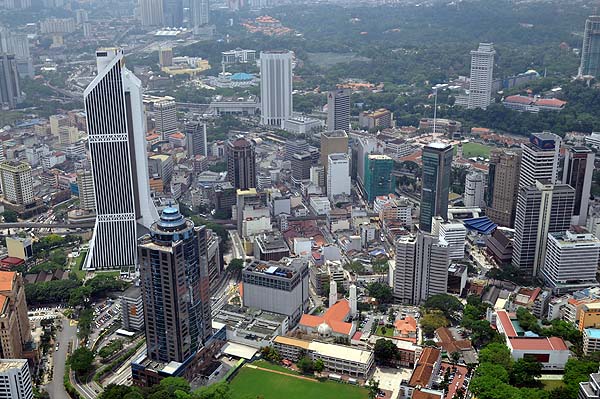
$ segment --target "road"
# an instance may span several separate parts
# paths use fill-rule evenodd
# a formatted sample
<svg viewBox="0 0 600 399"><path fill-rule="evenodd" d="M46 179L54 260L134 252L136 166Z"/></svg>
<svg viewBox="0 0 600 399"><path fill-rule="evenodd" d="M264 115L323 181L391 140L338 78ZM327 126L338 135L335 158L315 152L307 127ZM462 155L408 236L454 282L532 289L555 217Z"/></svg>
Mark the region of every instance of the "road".
<svg viewBox="0 0 600 399"><path fill-rule="evenodd" d="M74 348L77 343L76 335L77 327L76 325L72 325L68 319L62 319L62 330L57 332L56 340L59 344L59 350L53 353L53 372L52 381L45 387L50 396L51 399L64 399L69 397L65 389L64 390L63 380L65 372L65 365L67 356L67 352L70 342L73 342Z"/></svg>
<svg viewBox="0 0 600 399"><path fill-rule="evenodd" d="M236 258L240 258L244 260L246 259L246 255L244 249L243 244L239 235L236 231L230 230L229 233L230 237L232 241L232 255L234 259Z"/></svg>

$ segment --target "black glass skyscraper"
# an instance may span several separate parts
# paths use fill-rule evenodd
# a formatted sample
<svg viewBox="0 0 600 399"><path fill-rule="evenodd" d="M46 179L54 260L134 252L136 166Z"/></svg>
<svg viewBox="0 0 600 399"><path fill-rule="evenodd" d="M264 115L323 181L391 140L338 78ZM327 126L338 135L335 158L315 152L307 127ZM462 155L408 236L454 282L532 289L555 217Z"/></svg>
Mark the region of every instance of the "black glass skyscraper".
<svg viewBox="0 0 600 399"><path fill-rule="evenodd" d="M453 148L450 144L436 143L432 143L424 147L422 154L423 171L422 176L422 187L420 211L420 223L419 227L421 231L430 233L432 228L432 218L435 216L440 216L447 221L448 204L448 200L450 185L450 177L453 154Z"/></svg>

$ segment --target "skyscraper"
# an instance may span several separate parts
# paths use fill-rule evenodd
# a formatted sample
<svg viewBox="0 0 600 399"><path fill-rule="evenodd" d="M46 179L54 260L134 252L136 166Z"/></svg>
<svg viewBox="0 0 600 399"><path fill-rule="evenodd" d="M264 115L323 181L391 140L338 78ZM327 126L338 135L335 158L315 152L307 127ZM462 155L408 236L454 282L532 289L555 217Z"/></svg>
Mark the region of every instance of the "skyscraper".
<svg viewBox="0 0 600 399"><path fill-rule="evenodd" d="M327 130L330 131L341 130L348 131L350 124L350 107L351 89L336 89L328 92L327 103L328 108L327 111Z"/></svg>
<svg viewBox="0 0 600 399"><path fill-rule="evenodd" d="M493 149L490 155L490 161L488 175L488 183L486 200L487 202L486 215L494 222L502 226L509 227L513 227L518 193L518 188L521 160L521 152L513 150Z"/></svg>
<svg viewBox="0 0 600 399"><path fill-rule="evenodd" d="M565 232L553 233L548 234L547 253L541 272L545 285L551 288L556 295L561 295L565 293L587 288L598 284L596 277L600 252L600 239L581 227L575 227Z"/></svg>
<svg viewBox="0 0 600 399"><path fill-rule="evenodd" d="M27 162L9 161L5 161L0 166L0 177L5 200L17 205L28 205L34 203L33 188L33 182L31 170L31 166Z"/></svg>
<svg viewBox="0 0 600 399"><path fill-rule="evenodd" d="M468 101L468 108L471 109L477 108L486 109L491 101L493 73L495 51L492 43L480 43L478 49L471 51L471 66L470 85Z"/></svg>
<svg viewBox="0 0 600 399"><path fill-rule="evenodd" d="M324 167L325 181L327 181L328 159L329 155L333 154L348 153L349 144L348 143L348 135L345 130L333 130L335 131L322 132L320 138L320 157L319 162Z"/></svg>
<svg viewBox="0 0 600 399"><path fill-rule="evenodd" d="M141 22L142 26L163 26L164 19L163 6L163 0L140 0L141 10Z"/></svg>
<svg viewBox="0 0 600 399"><path fill-rule="evenodd" d="M303 139L290 138L285 141L285 148L284 161L291 161L294 154L302 152L309 151L309 145L307 141Z"/></svg>
<svg viewBox="0 0 600 399"><path fill-rule="evenodd" d="M163 98L154 102L153 105L155 124L155 129L157 134L160 134L162 139L166 140L170 134L177 132L178 131L176 102L171 98Z"/></svg>
<svg viewBox="0 0 600 399"><path fill-rule="evenodd" d="M14 55L4 54L0 54L0 105L1 109L13 109L22 101L22 97L20 88L19 77L16 60Z"/></svg>
<svg viewBox="0 0 600 399"><path fill-rule="evenodd" d="M530 186L534 186L537 180L546 180L552 183L557 182L558 176L558 163L561 141L560 136L547 132L541 133L533 133L530 137L530 142L522 145L522 155L519 182L519 189Z"/></svg>
<svg viewBox="0 0 600 399"><path fill-rule="evenodd" d="M347 153L342 153L340 154L330 154L328 158L327 192L329 198L332 202L337 195L351 195L350 163L349 158Z"/></svg>
<svg viewBox="0 0 600 399"><path fill-rule="evenodd" d="M226 147L227 169L227 177L236 190L238 189L245 190L256 187L256 172L255 149L253 143L243 138L228 142Z"/></svg>
<svg viewBox="0 0 600 399"><path fill-rule="evenodd" d="M562 183L567 184L575 189L575 203L572 224L582 226L586 225L594 167L595 155L588 147L570 147L565 153L565 158L563 170Z"/></svg>
<svg viewBox="0 0 600 399"><path fill-rule="evenodd" d="M420 212L420 223L419 227L422 231L430 233L432 225L432 218L435 216L440 216L447 221L449 191L450 189L450 178L453 154L453 148L450 144L436 143L431 143L423 148L422 159L423 164L422 185Z"/></svg>
<svg viewBox="0 0 600 399"><path fill-rule="evenodd" d="M273 51L261 52L260 57L261 79L261 123L265 125L283 128L283 122L291 117L293 108L292 87L292 66L293 52L287 51Z"/></svg>
<svg viewBox="0 0 600 399"><path fill-rule="evenodd" d="M77 182L79 193L79 198L80 208L84 210L93 211L95 210L95 201L93 181L93 176L91 171L82 171L77 174Z"/></svg>
<svg viewBox="0 0 600 399"><path fill-rule="evenodd" d="M25 293L25 286L21 275L15 272L0 271L0 313L2 316L2 323L0 323L0 358L5 359L18 359L23 358L27 347L32 343L31 329L29 323Z"/></svg>
<svg viewBox="0 0 600 399"><path fill-rule="evenodd" d="M33 64L30 52L28 35L21 33L17 33L8 28L0 26L0 54L11 54L15 56L18 71L20 77L28 76L29 77L33 77L34 73Z"/></svg>
<svg viewBox="0 0 600 399"><path fill-rule="evenodd" d="M465 207L483 207L484 205L485 182L483 174L479 172L474 171L467 174L465 184L464 199L464 203Z"/></svg>
<svg viewBox="0 0 600 399"><path fill-rule="evenodd" d="M297 186L301 185L303 181L310 179L310 169L312 165L312 156L309 152L306 151L293 154L291 162L291 166L292 174L291 179L293 184Z"/></svg>
<svg viewBox="0 0 600 399"><path fill-rule="evenodd" d="M590 16L586 21L585 25L581 56L581 61L579 71L579 76L588 75L596 76L600 75L600 16Z"/></svg>
<svg viewBox="0 0 600 399"><path fill-rule="evenodd" d="M206 123L202 123L198 121L191 121L185 124L185 132L187 141L187 145L188 155L191 157L198 155L208 156L207 136Z"/></svg>
<svg viewBox="0 0 600 399"><path fill-rule="evenodd" d="M206 231L204 226L194 226L193 222L184 218L176 208L168 207L163 210L159 220L150 227L150 233L139 240L138 252L140 261L140 272L145 324L147 351L147 357L154 361L167 363L176 362L182 363L196 353L211 334L211 314L206 245Z"/></svg>
<svg viewBox="0 0 600 399"><path fill-rule="evenodd" d="M98 71L97 75L84 92L84 103L87 116L87 123L97 217L89 253L86 259L86 267L96 269L109 269L135 266L137 262L137 222L147 227L159 218L150 194L145 137L145 119L142 98L141 82L124 65L123 53L120 48L100 49L96 53Z"/></svg>
<svg viewBox="0 0 600 399"><path fill-rule="evenodd" d="M168 27L173 27L178 28L183 26L183 4L182 0L163 0L163 26Z"/></svg>
<svg viewBox="0 0 600 399"><path fill-rule="evenodd" d="M512 263L518 269L523 277L530 278L536 277L545 260L548 233L564 232L569 229L574 206L575 192L573 188L564 184L553 184L547 180L538 180L534 186L527 186L520 189L516 212L514 246Z"/></svg>
<svg viewBox="0 0 600 399"><path fill-rule="evenodd" d="M366 155L365 170L365 176L364 189L366 196L366 200L370 203L374 201L377 196L387 195L394 192L394 180L391 175L394 165L393 159L386 155L374 154Z"/></svg>
<svg viewBox="0 0 600 399"><path fill-rule="evenodd" d="M446 293L449 259L447 243L429 234L418 231L416 235L411 234L403 236L396 242L396 261L390 276L390 284L393 289L394 299L405 304L419 305L433 295Z"/></svg>
<svg viewBox="0 0 600 399"><path fill-rule="evenodd" d="M27 360L23 359L0 359L0 398L21 399L33 399L34 397L32 381Z"/></svg>
<svg viewBox="0 0 600 399"><path fill-rule="evenodd" d="M194 34L198 34L201 27L209 24L209 17L210 7L209 0L190 0L190 23L192 30Z"/></svg>

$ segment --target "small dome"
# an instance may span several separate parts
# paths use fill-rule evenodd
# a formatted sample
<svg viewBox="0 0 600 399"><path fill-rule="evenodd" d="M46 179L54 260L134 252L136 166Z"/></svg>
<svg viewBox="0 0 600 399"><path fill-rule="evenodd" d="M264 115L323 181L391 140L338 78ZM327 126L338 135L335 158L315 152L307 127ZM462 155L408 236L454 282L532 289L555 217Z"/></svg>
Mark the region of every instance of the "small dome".
<svg viewBox="0 0 600 399"><path fill-rule="evenodd" d="M321 336L327 336L331 335L332 331L331 327L325 322L322 322L317 328L318 334Z"/></svg>

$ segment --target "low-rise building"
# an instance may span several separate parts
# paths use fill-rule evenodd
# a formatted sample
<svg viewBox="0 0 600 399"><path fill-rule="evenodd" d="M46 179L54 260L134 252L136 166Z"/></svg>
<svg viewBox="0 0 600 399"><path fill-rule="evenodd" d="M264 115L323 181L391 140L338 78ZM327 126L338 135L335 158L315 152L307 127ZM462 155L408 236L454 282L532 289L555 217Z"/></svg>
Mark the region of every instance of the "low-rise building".
<svg viewBox="0 0 600 399"><path fill-rule="evenodd" d="M347 375L354 377L367 378L374 364L374 353L369 350L365 350L347 346L313 341L308 341L282 336L278 336L273 341L274 348L278 350L282 357L295 361L299 360L303 353L314 361L319 359L323 361L326 370L335 373Z"/></svg>
<svg viewBox="0 0 600 399"><path fill-rule="evenodd" d="M594 352L600 352L600 329L594 328L587 328L583 330L583 350L585 355L589 355Z"/></svg>
<svg viewBox="0 0 600 399"><path fill-rule="evenodd" d="M285 257L290 257L290 251L288 246L281 234L269 233L263 233L254 238L254 257L264 261L278 261Z"/></svg>
<svg viewBox="0 0 600 399"><path fill-rule="evenodd" d="M402 381L400 385L399 399L407 399L412 398L415 391L424 388L431 388L432 384L440 369L441 365L441 352L438 348L427 347L423 349L411 376L408 381Z"/></svg>
<svg viewBox="0 0 600 399"><path fill-rule="evenodd" d="M225 304L213 317L213 324L218 323L224 324L226 328L227 341L249 346L257 349L265 346L269 346L274 338L278 336L287 334L289 327L289 316L248 307Z"/></svg>
<svg viewBox="0 0 600 399"><path fill-rule="evenodd" d="M386 109L382 108L374 111L364 111L359 114L359 124L361 128L369 130L375 128L386 129L392 127L392 120L393 116L392 112Z"/></svg>
<svg viewBox="0 0 600 399"><path fill-rule="evenodd" d="M120 297L121 311L122 327L128 331L142 331L144 327L144 322L143 301L140 288L139 286L133 285L124 292Z"/></svg>

